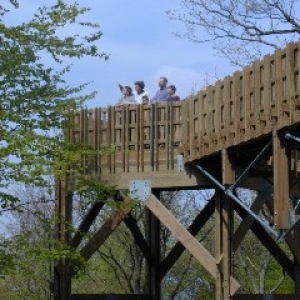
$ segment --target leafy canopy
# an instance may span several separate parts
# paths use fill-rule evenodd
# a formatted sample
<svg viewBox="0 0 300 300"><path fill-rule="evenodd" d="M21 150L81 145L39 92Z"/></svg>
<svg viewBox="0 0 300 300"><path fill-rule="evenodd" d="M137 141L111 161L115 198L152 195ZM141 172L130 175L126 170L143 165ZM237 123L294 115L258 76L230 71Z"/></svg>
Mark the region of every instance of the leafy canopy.
<svg viewBox="0 0 300 300"><path fill-rule="evenodd" d="M28 184L42 185L46 184L45 175L53 174L55 168L59 168L59 162L65 158L70 147L63 138L62 131L65 128L69 113L82 107L84 101L93 97L95 93L84 95L82 91L88 83L73 87L68 85L64 76L72 69L64 62L73 58L78 59L86 57L93 57L97 59L108 59L107 55L98 50L97 43L102 35L98 25L88 22L82 22L78 20L90 9L81 7L77 3L69 4L62 0L58 0L51 6L40 7L30 20L16 25L8 25L9 16L19 5L18 1L10 0L0 6L0 159L0 204L2 209L13 206L17 200L7 192L7 186L13 182Z"/></svg>

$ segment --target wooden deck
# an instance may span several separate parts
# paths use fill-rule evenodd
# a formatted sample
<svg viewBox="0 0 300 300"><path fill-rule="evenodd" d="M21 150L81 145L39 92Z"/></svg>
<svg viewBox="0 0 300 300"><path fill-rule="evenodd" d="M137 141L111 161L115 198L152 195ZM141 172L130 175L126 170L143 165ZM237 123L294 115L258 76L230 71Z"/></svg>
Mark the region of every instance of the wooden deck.
<svg viewBox="0 0 300 300"><path fill-rule="evenodd" d="M268 55L264 59L229 76L195 95L189 97L178 103L157 104L148 106L129 106L101 108L79 111L75 116L75 128L71 133L71 138L78 143L91 145L93 149L113 149L113 154L83 158L83 163L86 167L86 173L116 185L121 189L128 188L128 179L151 179L153 187L159 188L196 186L200 184L206 185L207 181L200 177L190 176L190 172L182 171L181 157L185 163L206 158L220 155L221 150L230 148L261 139L277 131L285 128L299 132L300 124L300 84L299 80L300 44L291 44L285 49L276 51L275 55Z"/></svg>

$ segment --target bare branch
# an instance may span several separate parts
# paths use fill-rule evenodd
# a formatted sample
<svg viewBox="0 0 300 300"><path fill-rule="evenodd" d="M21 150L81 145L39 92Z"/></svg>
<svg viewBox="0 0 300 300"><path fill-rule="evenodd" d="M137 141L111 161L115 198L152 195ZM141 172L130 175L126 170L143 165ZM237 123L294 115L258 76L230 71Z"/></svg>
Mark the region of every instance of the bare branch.
<svg viewBox="0 0 300 300"><path fill-rule="evenodd" d="M168 11L167 13L171 19L181 21L185 26L185 33L176 33L176 36L188 39L194 42L201 43L213 42L214 46L217 50L222 51L224 44L232 44L234 41L238 45L245 47L246 57L250 58L248 52L251 51L253 55L250 59L256 59L260 53L260 49L269 50L269 48L280 48L287 42L295 40L300 35L300 22L297 7L297 1L293 0L235 0L181 0L181 9L177 11ZM242 53L233 53L232 56L235 54L242 58ZM227 57L231 60L231 54ZM250 63L246 59L245 64ZM235 63L235 58L231 62Z"/></svg>

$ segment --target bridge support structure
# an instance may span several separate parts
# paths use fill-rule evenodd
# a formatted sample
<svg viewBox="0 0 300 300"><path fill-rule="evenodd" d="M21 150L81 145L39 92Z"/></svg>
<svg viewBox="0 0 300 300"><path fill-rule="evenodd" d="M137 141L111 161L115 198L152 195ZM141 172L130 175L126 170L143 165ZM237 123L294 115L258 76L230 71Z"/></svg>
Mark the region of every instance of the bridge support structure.
<svg viewBox="0 0 300 300"><path fill-rule="evenodd" d="M56 300L128 299L141 299L157 300L161 299L161 281L184 251L188 251L210 274L215 280L215 300L260 299L297 299L300 294L300 267L299 199L298 174L292 167L296 144L279 132L273 132L271 136L253 144L251 150L246 150L249 146L222 150L217 157L202 159L189 163L188 169L194 169L193 176L208 177L203 188L207 188L208 180L215 191L215 195L199 214L188 228L184 228L160 201L162 189L150 186L142 202L145 206L146 230L144 234L131 212L136 200L134 195L119 198L115 201L124 201L125 205L115 211L94 234L86 244L80 247L79 253L87 261L104 243L123 221L131 232L147 264L145 271L146 284L143 295L110 294L104 295L72 294L71 285L74 269L73 262L67 259L61 259L55 266L53 290ZM295 281L295 295L251 295L239 294L240 285L235 277L233 268L235 252L250 229L257 238L273 256L287 275ZM56 182L56 210L59 221L56 228L58 240L74 249L79 247L84 236L88 231L105 204L101 202L94 203L82 221L77 230L72 229L72 195L69 189L70 182L68 178ZM215 220L215 253L211 253L194 237L214 214ZM178 241L166 257L161 257L160 226L165 226ZM258 194L251 206L247 206L238 196L235 189L239 187L247 187L258 190ZM262 218L261 212L263 205L267 207L270 214L269 219ZM293 258L282 249L279 243L284 241L288 246ZM240 225L236 228L234 216L238 216L241 220ZM193 189L202 188L201 183L198 187L192 186Z"/></svg>
<svg viewBox="0 0 300 300"><path fill-rule="evenodd" d="M117 187L119 191L129 189L131 181L151 181L150 192L144 197L125 196L114 200L124 202L123 206L113 211L109 217L83 246L83 238L89 231L104 206L105 202L94 202L76 230L72 229L72 200L69 179L62 179L56 184L57 239L72 249L77 249L84 260L88 260L105 242L110 235L123 223L128 227L146 263L145 274L146 286L141 295L76 295L72 293L73 262L62 258L55 266L55 278L53 288L56 300L134 299L161 300L161 283L183 252L188 251L206 270L215 281L215 300L259 299L292 300L300 298L300 186L299 182L300 120L300 43L293 43L236 73L179 103L101 108L76 112L74 116L75 128L68 134L75 143L86 144L96 151L108 150L113 145L115 151L102 155L83 155L82 163L86 168L84 175L99 179ZM294 295L243 295L234 268L236 253L249 230L278 263L283 272L293 280L295 288ZM184 228L160 200L161 192L173 190L199 190L208 188L215 190L215 195L199 213L188 228ZM211 253L195 238L199 232L214 216L215 252ZM179 240L164 258L161 252L160 231L163 225ZM145 204L146 218L146 230L140 227L131 211L137 199ZM238 188L247 188L258 192L256 197L249 205L239 198ZM279 243L286 243L287 252ZM178 153L182 159L176 160Z"/></svg>

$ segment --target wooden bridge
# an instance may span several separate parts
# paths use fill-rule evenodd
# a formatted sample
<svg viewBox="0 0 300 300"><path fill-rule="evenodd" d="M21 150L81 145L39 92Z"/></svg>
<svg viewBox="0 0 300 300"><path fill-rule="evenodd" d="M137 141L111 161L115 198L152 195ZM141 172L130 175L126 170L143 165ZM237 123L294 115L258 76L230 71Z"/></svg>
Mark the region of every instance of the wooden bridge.
<svg viewBox="0 0 300 300"><path fill-rule="evenodd" d="M137 226L128 206L115 212L79 252L87 261L122 221L129 227L147 262L148 290L142 295L114 295L115 299L161 299L160 282L185 249L191 253L216 281L216 299L300 299L300 267L299 182L299 166L298 151L300 147L300 43L293 43L282 49L216 83L178 103L160 103L143 106L128 106L101 108L76 112L74 119L74 128L68 133L74 142L87 145L96 150L111 150L101 155L87 155L82 158L86 176L117 186L118 190L130 190L130 196L124 200L140 199L146 206L149 234L145 236ZM232 271L232 257L250 228L295 283L295 294L288 295L245 295L239 294L239 285ZM215 195L186 230L159 201L161 191L172 190L205 189L209 187L215 189ZM56 300L83 299L109 299L107 295L72 295L71 290L72 267L62 260L56 267L54 286ZM80 247L82 235L88 231L104 204L96 203L90 209L74 235L67 232L65 222L59 222L57 230L59 239L75 248ZM71 222L72 206L71 195L67 193L69 182L68 178L57 183L57 212L64 221ZM216 253L209 253L194 237L214 213L215 219ZM179 241L167 257L159 257L160 244L159 229L160 223L168 228ZM248 207L233 193L236 187L246 187L260 192L252 207ZM269 223L261 219L259 213L265 203L271 212ZM278 245L278 241L286 241L293 257L289 257ZM233 214L238 214L242 221L238 229L233 229ZM272 191L263 191L266 180L274 185Z"/></svg>

